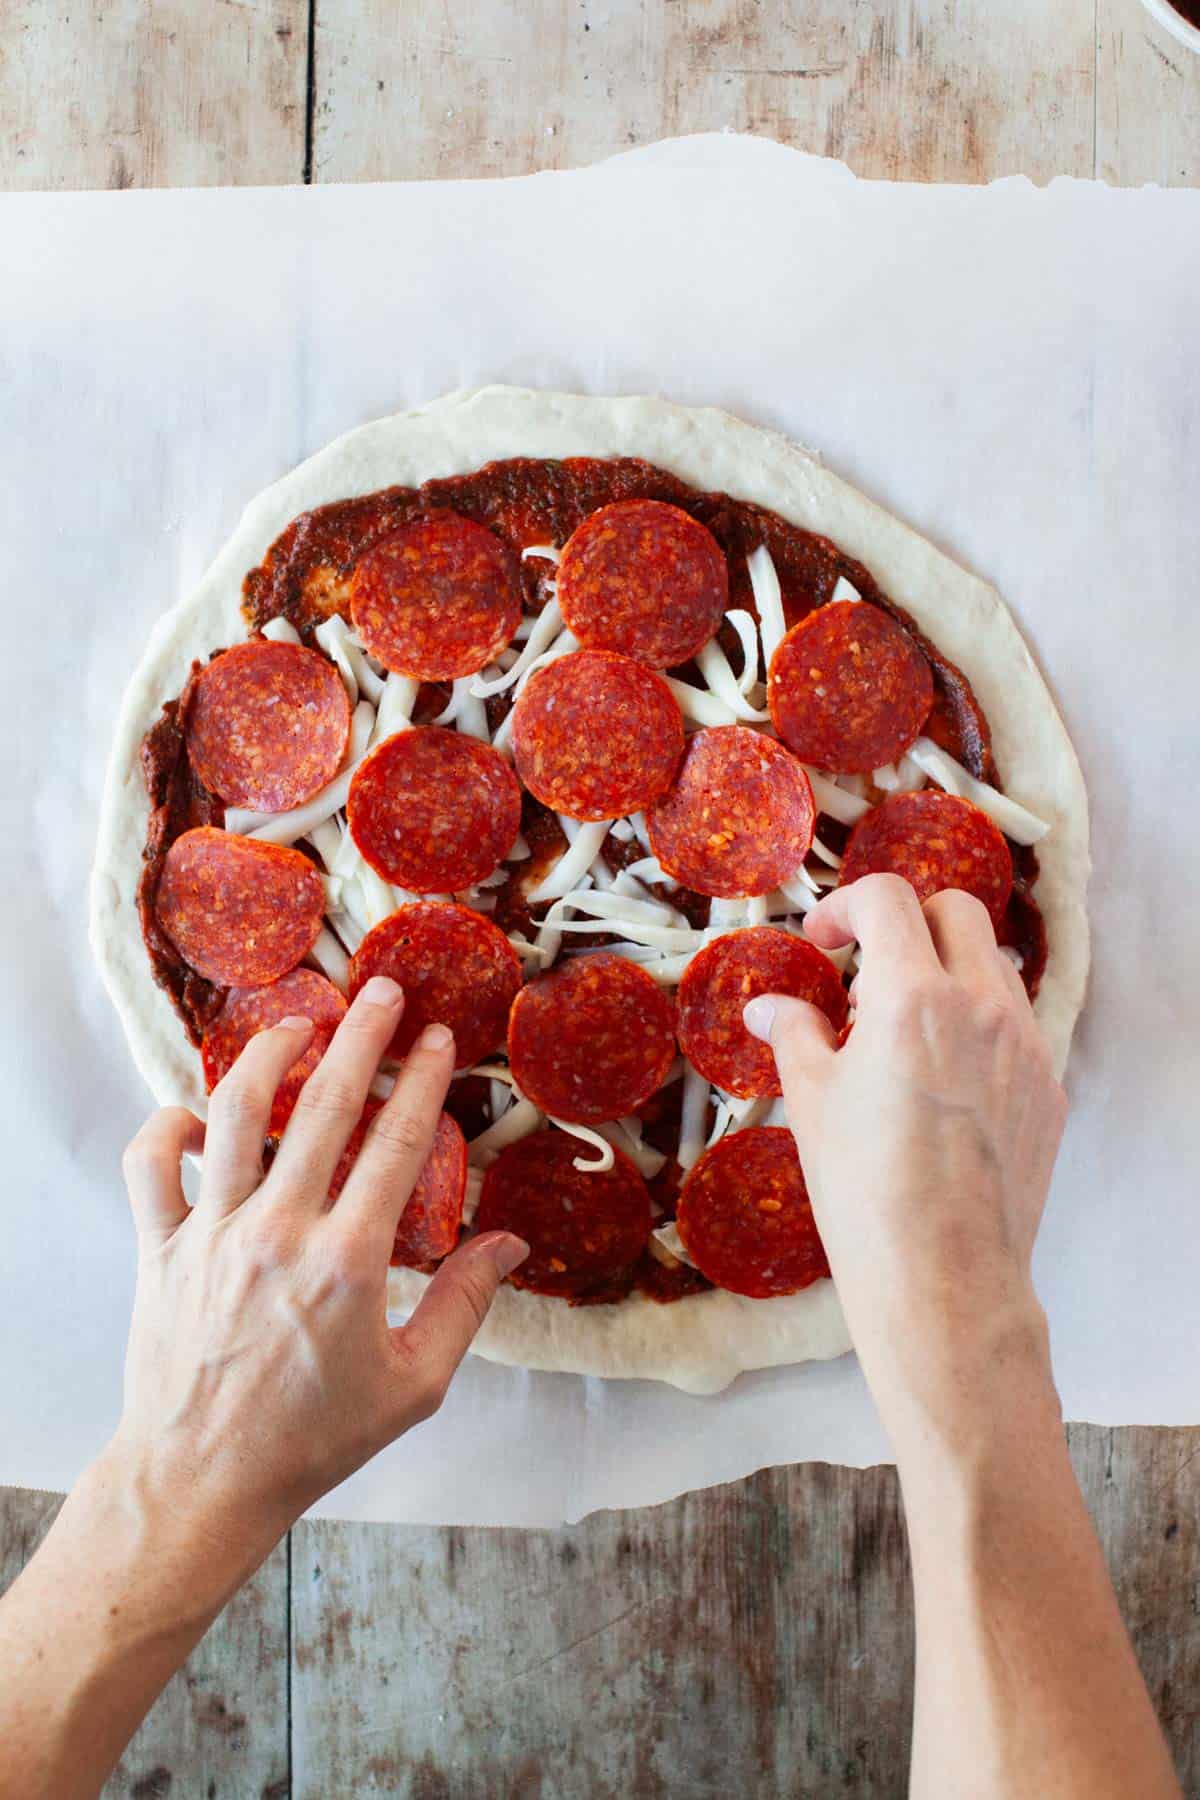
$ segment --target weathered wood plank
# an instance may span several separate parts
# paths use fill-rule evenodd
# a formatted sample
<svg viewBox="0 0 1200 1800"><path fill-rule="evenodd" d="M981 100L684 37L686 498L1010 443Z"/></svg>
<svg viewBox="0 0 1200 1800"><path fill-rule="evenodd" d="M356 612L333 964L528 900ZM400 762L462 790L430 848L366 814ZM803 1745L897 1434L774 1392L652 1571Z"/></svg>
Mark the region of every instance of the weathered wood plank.
<svg viewBox="0 0 1200 1800"><path fill-rule="evenodd" d="M316 0L314 179L346 180L505 175L584 164L663 136L722 128L761 133L798 147L843 158L860 174L910 179L983 181L1017 171L1044 181L1056 173L1091 174L1094 130L1094 0L1009 0L912 0L911 4L844 5L844 0L798 0L770 6L743 0L584 0L570 7L543 0L513 9L500 0L466 9L410 9L400 26L391 0Z"/></svg>
<svg viewBox="0 0 1200 1800"><path fill-rule="evenodd" d="M1130 185L1153 182L1166 186L1200 184L1200 56L1181 45L1149 15L1139 0L1097 0L1098 89L1096 173L1113 184Z"/></svg>
<svg viewBox="0 0 1200 1800"><path fill-rule="evenodd" d="M302 1524L294 1534L293 1642L295 1800L345 1792L482 1800L498 1794L566 1799L619 1792L637 1800L752 1792L760 1797L852 1791L885 1800L905 1794L912 1668L908 1566L894 1470L854 1471L820 1465L773 1471L636 1514L603 1514L552 1534ZM1190 1793L1200 1793L1200 1620L1197 1616L1200 1433L1078 1426L1071 1427L1071 1446L1156 1703L1160 1707Z"/></svg>
<svg viewBox="0 0 1200 1800"><path fill-rule="evenodd" d="M223 1612L185 1666L164 1691L104 1789L107 1800L283 1800L289 1792L288 1683L288 1556L284 1543ZM61 1497L20 1489L0 1489L0 1593L10 1584L33 1553L60 1508Z"/></svg>
<svg viewBox="0 0 1200 1800"><path fill-rule="evenodd" d="M185 1L81 0L70 6L49 6L42 0L15 0L5 9L0 60L0 187L69 189L299 182L303 178L307 100L307 0L225 0L203 7Z"/></svg>
<svg viewBox="0 0 1200 1800"><path fill-rule="evenodd" d="M294 1534L293 1697L295 1800L336 1793L488 1800L498 1795L578 1798L621 1793L635 1800L753 1793L757 1798L843 1790L898 1797L905 1792L912 1648L907 1566L893 1471L816 1467L762 1472L748 1481L636 1513L602 1514L554 1533L301 1525Z"/></svg>

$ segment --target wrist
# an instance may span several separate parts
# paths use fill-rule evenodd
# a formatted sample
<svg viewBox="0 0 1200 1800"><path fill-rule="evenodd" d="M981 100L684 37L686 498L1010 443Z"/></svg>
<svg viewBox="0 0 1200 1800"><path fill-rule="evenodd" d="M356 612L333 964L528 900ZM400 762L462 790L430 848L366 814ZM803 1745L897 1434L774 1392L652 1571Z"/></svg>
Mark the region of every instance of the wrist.
<svg viewBox="0 0 1200 1800"><path fill-rule="evenodd" d="M134 1570L138 1587L152 1608L164 1592L179 1624L206 1624L266 1557L288 1524L245 1516L195 1474L119 1431L82 1477L68 1504L79 1503L102 1530L114 1566Z"/></svg>
<svg viewBox="0 0 1200 1800"><path fill-rule="evenodd" d="M945 1310L932 1323L929 1309L894 1322L886 1355L864 1353L864 1364L882 1419L890 1434L902 1477L928 1469L966 1473L987 1465L997 1444L1021 1436L1062 1439L1061 1407L1053 1377L1046 1317L1030 1286L992 1299L987 1307Z"/></svg>

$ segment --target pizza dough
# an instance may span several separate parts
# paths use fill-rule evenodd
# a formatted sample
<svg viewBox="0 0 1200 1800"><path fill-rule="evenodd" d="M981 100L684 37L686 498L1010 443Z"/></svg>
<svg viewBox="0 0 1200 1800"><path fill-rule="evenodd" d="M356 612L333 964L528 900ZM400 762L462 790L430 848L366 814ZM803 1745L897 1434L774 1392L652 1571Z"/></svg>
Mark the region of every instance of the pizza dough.
<svg viewBox="0 0 1200 1800"><path fill-rule="evenodd" d="M168 997L153 983L134 903L149 809L139 767L140 742L165 701L179 695L194 660L247 637L240 609L242 578L296 514L337 499L472 471L491 460L511 457L638 456L700 487L759 503L804 528L827 536L873 572L883 588L969 679L992 727L994 755L1006 791L1049 823L1036 893L1045 921L1050 955L1034 1008L1061 1073L1084 994L1089 957L1085 892L1089 866L1087 801L1078 761L1045 683L999 594L786 439L714 409L688 409L654 398L595 398L491 386L457 394L354 430L314 456L255 499L196 591L159 620L127 690L117 722L100 822L91 894L91 942L138 1066L159 1103L206 1109L200 1059L187 1041ZM842 1354L851 1346L832 1282L819 1281L798 1294L762 1301L715 1289L662 1306L637 1292L619 1305L572 1308L553 1298L504 1286L474 1346L478 1355L530 1368L661 1379L695 1393L718 1391L744 1370ZM411 1312L428 1279L413 1269L392 1269L389 1301L398 1318Z"/></svg>

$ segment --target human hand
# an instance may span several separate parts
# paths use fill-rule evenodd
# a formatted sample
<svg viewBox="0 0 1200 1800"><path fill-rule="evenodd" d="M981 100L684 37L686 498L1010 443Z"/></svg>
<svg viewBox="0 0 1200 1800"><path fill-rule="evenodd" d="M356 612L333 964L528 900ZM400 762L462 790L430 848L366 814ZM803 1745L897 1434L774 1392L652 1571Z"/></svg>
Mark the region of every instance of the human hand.
<svg viewBox="0 0 1200 1800"><path fill-rule="evenodd" d="M309 1042L312 1026L292 1019L254 1037L212 1095L207 1127L182 1108L153 1115L129 1146L124 1167L138 1233L137 1291L127 1359L124 1412L108 1461L136 1469L138 1483L192 1515L197 1530L223 1542L231 1531L262 1555L303 1509L403 1432L435 1412L501 1281L528 1252L520 1238L497 1232L469 1241L442 1264L408 1324L390 1329L386 1318L386 1273L397 1223L429 1150L453 1067L453 1039L445 1027L431 1026L418 1038L334 1205L328 1203L329 1182L398 1022L404 996L394 982L376 977L359 994L303 1091L266 1178L261 1158L275 1089ZM189 1211L179 1179L182 1153L204 1149L199 1202Z"/></svg>
<svg viewBox="0 0 1200 1800"><path fill-rule="evenodd" d="M806 935L824 950L858 939L864 960L855 984L856 1023L844 1047L835 1053L832 1029L817 1008L783 996L763 996L746 1006L746 1026L772 1044L814 1211L853 1338L873 1391L894 1436L917 1429L971 1430L990 1383L1018 1365L1049 1382L1044 1318L1031 1286L1031 1254L1065 1117L1065 1098L1017 971L1000 953L983 904L959 890L940 892L921 907L912 888L898 877L877 874L835 891L806 916Z"/></svg>

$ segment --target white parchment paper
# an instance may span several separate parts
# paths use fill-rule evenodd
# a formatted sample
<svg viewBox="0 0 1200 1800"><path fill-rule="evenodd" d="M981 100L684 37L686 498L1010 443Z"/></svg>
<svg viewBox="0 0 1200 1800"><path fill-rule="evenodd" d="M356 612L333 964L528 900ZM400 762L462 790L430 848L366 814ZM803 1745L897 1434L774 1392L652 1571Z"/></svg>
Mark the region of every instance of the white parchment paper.
<svg viewBox="0 0 1200 1800"><path fill-rule="evenodd" d="M0 1482L66 1487L116 1420L134 1247L117 1169L120 1149L148 1106L90 965L85 942L85 888L107 740L120 690L157 612L196 580L253 493L348 426L459 386L494 380L715 403L791 434L1002 589L1054 685L1083 762L1093 804L1095 977L1069 1076L1074 1110L1038 1256L1066 1413L1103 1422L1190 1422L1200 1417L1200 1155L1199 734L1200 652L1200 194L1007 181L984 189L858 183L842 168L755 141L705 137L638 153L594 170L500 182L288 190L0 196L0 741L4 769L0 1110L5 1172L0 1220ZM329 1498L321 1511L349 1518L542 1525L604 1506L643 1505L780 1460L879 1461L888 1449L852 1358L748 1378L717 1399L467 1364L440 1416Z"/></svg>

